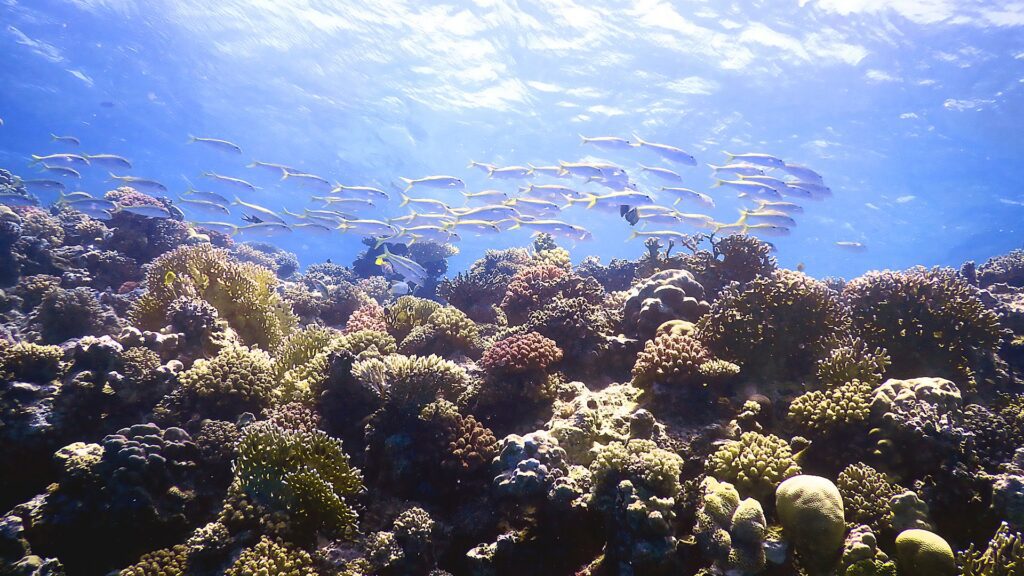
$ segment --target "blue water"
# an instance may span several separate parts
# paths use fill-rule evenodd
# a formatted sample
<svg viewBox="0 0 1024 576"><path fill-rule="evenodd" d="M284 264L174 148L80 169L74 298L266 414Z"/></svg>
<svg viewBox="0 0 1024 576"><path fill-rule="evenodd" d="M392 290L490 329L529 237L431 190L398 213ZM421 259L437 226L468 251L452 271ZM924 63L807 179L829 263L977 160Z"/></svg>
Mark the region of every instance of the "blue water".
<svg viewBox="0 0 1024 576"><path fill-rule="evenodd" d="M134 175L161 180L176 194L186 188L185 177L210 190L197 176L205 169L247 179L263 188L244 199L273 208L309 208L308 192L243 166L253 159L288 164L345 184L375 185L390 191L399 178L449 173L464 178L471 191L495 187L514 192L515 182L489 182L484 173L466 168L469 159L505 165L603 158L623 165L644 189L656 184L635 170L639 163L670 166L642 149L608 153L580 144L579 136L631 136L686 148L702 164L679 168L686 186L708 193L713 180L704 163L724 163L723 151L769 153L816 169L835 193L831 199L808 203L789 237L771 238L785 267L803 263L810 274L853 276L872 268L959 264L1021 246L1024 223L1024 33L1024 5L1011 2L978 2L843 0L784 2L581 1L335 2L304 0L135 1L129 0L0 0L0 165L30 179L29 155L71 150L50 141L50 133L78 136L86 153L119 153L134 161ZM640 241L625 242L631 228L619 217L574 208L562 216L595 232L595 239L569 246L574 256L635 257L644 250ZM295 234L276 243L299 253L303 265L326 259L347 263L363 247L355 236L336 234L326 238ZM487 248L526 244L526 231L475 238L466 234L451 268L462 269ZM244 148L240 158L186 142L190 134L228 139ZM715 188L715 219L734 221L739 203L732 191ZM98 194L114 186L94 167L77 187ZM869 247L863 254L842 251L836 241L857 241ZM366 217L400 215L397 200ZM461 205L455 192L434 195Z"/></svg>

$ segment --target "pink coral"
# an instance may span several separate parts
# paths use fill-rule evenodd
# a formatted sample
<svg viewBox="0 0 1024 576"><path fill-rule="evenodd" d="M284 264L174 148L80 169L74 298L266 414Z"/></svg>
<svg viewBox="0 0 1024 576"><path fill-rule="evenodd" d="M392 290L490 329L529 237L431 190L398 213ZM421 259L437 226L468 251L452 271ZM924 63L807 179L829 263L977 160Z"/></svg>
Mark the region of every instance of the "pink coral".
<svg viewBox="0 0 1024 576"><path fill-rule="evenodd" d="M561 360L563 353L554 340L547 338L536 332L529 332L525 334L514 335L494 343L484 354L481 360L482 367L488 372L493 374L498 373L506 374L544 371L551 365Z"/></svg>
<svg viewBox="0 0 1024 576"><path fill-rule="evenodd" d="M509 282L501 307L508 317L510 322L517 323L524 321L531 311L538 309L547 301L560 293L561 289L560 282L566 275L565 269L552 265L540 265L525 268L517 272Z"/></svg>
<svg viewBox="0 0 1024 576"><path fill-rule="evenodd" d="M387 333L387 323L385 317L384 309L376 301L370 301L354 311L348 319L343 332L347 334L363 330Z"/></svg>
<svg viewBox="0 0 1024 576"><path fill-rule="evenodd" d="M159 200L128 186L124 186L107 192L104 198L116 202L122 206L137 206L152 205L164 207Z"/></svg>

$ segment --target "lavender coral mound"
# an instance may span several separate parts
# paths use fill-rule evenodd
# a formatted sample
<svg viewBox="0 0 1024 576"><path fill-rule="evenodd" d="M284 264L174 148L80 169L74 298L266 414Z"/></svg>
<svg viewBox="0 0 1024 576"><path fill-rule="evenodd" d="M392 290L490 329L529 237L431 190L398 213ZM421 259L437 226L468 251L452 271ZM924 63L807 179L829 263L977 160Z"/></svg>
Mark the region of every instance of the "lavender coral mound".
<svg viewBox="0 0 1024 576"><path fill-rule="evenodd" d="M711 355L699 341L687 335L665 333L647 342L644 349L638 356L633 371L633 384L642 388L649 388L655 384L674 385L682 385L691 381L700 374L701 367L711 360Z"/></svg>
<svg viewBox="0 0 1024 576"><path fill-rule="evenodd" d="M653 275L635 285L628 291L623 311L623 326L629 335L646 340L654 336L657 327L669 320L684 320L694 322L709 311L710 306L704 299L704 289L694 278L692 274L684 270L664 270Z"/></svg>

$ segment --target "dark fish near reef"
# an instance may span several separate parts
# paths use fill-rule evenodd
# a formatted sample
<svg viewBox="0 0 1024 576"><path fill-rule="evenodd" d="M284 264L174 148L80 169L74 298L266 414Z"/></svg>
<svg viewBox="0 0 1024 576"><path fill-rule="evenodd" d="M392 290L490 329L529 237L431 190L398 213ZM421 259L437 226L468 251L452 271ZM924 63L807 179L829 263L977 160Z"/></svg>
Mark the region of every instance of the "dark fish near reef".
<svg viewBox="0 0 1024 576"><path fill-rule="evenodd" d="M246 222L254 224L259 224L265 222L257 216L253 215L244 214L241 219Z"/></svg>
<svg viewBox="0 0 1024 576"><path fill-rule="evenodd" d="M118 205L117 212L124 212L148 218L169 218L171 215L167 209L161 206L151 205L123 206Z"/></svg>
<svg viewBox="0 0 1024 576"><path fill-rule="evenodd" d="M621 205L620 208L620 214L631 226L635 226L639 221L639 215L636 207L631 207L627 205Z"/></svg>

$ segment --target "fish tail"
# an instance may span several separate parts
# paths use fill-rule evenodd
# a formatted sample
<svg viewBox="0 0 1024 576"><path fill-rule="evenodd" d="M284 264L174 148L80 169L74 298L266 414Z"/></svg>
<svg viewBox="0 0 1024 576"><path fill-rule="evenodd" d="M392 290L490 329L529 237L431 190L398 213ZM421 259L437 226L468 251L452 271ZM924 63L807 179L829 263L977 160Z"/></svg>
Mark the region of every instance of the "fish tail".
<svg viewBox="0 0 1024 576"><path fill-rule="evenodd" d="M488 178L493 178L493 176L495 169L493 168L488 168Z"/></svg>
<svg viewBox="0 0 1024 576"><path fill-rule="evenodd" d="M291 174L288 170L282 169L282 176L280 180L281 181L283 181L287 179Z"/></svg>
<svg viewBox="0 0 1024 576"><path fill-rule="evenodd" d="M406 184L406 189L405 187L404 192L407 192L412 189L413 185L413 181L410 179L402 177L398 178Z"/></svg>
<svg viewBox="0 0 1024 576"><path fill-rule="evenodd" d="M232 202L232 205L240 205L243 203L242 202L238 196L236 194L234 197L234 202Z"/></svg>
<svg viewBox="0 0 1024 576"><path fill-rule="evenodd" d="M514 224L508 229L511 230L521 228L521 222L523 222L519 219L513 218Z"/></svg>
<svg viewBox="0 0 1024 576"><path fill-rule="evenodd" d="M711 188L717 188L722 186L724 181L720 179L716 179L715 183L711 185Z"/></svg>
<svg viewBox="0 0 1024 576"><path fill-rule="evenodd" d="M50 133L51 141L55 141L59 140L59 137L56 135L52 133Z"/></svg>
<svg viewBox="0 0 1024 576"><path fill-rule="evenodd" d="M401 201L400 206L401 207L407 206L410 203L411 199L410 197L403 192L401 195L402 199L402 203Z"/></svg>
<svg viewBox="0 0 1024 576"><path fill-rule="evenodd" d="M595 195L591 195L586 208L591 209L596 205L597 201L597 196Z"/></svg>
<svg viewBox="0 0 1024 576"><path fill-rule="evenodd" d="M528 194L532 189L533 184L525 186L522 186L518 188L519 192L523 194Z"/></svg>
<svg viewBox="0 0 1024 576"><path fill-rule="evenodd" d="M675 206L680 202L682 198L677 198L673 204L671 205Z"/></svg>
<svg viewBox="0 0 1024 576"><path fill-rule="evenodd" d="M529 169L526 174L527 175L529 176L534 174L536 167L530 163L526 163L529 168Z"/></svg>
<svg viewBox="0 0 1024 576"><path fill-rule="evenodd" d="M713 171L717 171L721 169L723 167L721 166L717 166L713 164L708 163L707 166L713 170Z"/></svg>
<svg viewBox="0 0 1024 576"><path fill-rule="evenodd" d="M107 181L119 180L120 178L112 172L108 172L109 178Z"/></svg>
<svg viewBox="0 0 1024 576"><path fill-rule="evenodd" d="M579 200L567 195L563 195L566 201L566 204L561 208L564 209L569 208L573 206L575 203L579 201Z"/></svg>
<svg viewBox="0 0 1024 576"><path fill-rule="evenodd" d="M194 135L190 134L188 135L189 139L189 142L187 143L193 143L197 141L197 139Z"/></svg>
<svg viewBox="0 0 1024 576"><path fill-rule="evenodd" d="M578 134L581 140L581 144L584 144L588 142L588 138L582 135L583 134Z"/></svg>
<svg viewBox="0 0 1024 576"><path fill-rule="evenodd" d="M246 165L247 168L253 168L257 167L257 165L256 161L254 161Z"/></svg>
<svg viewBox="0 0 1024 576"><path fill-rule="evenodd" d="M635 146L639 147L646 143L639 135L634 132L634 133L631 134L636 142Z"/></svg>
<svg viewBox="0 0 1024 576"><path fill-rule="evenodd" d="M627 240L627 242L636 238L639 237L639 232L635 230L633 230Z"/></svg>
<svg viewBox="0 0 1024 576"><path fill-rule="evenodd" d="M738 156L735 154L731 153L727 151L723 151L726 155L730 161L736 158Z"/></svg>
<svg viewBox="0 0 1024 576"><path fill-rule="evenodd" d="M478 165L478 164L476 161L472 160L470 160L468 165L467 168L472 168Z"/></svg>

